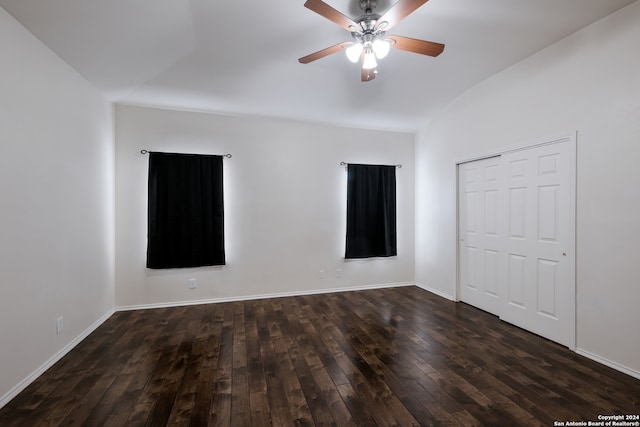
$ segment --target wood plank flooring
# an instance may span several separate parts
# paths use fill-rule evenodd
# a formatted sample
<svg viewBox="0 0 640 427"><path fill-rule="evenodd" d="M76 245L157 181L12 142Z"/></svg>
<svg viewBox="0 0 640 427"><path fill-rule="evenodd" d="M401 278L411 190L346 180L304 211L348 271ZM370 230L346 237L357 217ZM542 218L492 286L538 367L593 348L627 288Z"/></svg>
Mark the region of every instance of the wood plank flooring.
<svg viewBox="0 0 640 427"><path fill-rule="evenodd" d="M430 426L553 426L555 421L597 421L599 415L640 415L640 381L589 360L551 342L500 321L496 317L462 303L455 304L415 287L395 288L292 297L116 313L85 340L3 408L0 412L0 426L300 426Z"/></svg>

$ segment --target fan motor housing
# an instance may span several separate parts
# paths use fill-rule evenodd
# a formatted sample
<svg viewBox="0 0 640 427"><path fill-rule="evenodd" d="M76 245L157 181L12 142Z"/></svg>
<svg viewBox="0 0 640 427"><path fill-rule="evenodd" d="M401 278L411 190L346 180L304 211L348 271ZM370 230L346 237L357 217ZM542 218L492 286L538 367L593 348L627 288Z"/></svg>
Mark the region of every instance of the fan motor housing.
<svg viewBox="0 0 640 427"><path fill-rule="evenodd" d="M377 0L360 0L359 4L361 9L362 10L367 14L369 14L375 9L377 4Z"/></svg>

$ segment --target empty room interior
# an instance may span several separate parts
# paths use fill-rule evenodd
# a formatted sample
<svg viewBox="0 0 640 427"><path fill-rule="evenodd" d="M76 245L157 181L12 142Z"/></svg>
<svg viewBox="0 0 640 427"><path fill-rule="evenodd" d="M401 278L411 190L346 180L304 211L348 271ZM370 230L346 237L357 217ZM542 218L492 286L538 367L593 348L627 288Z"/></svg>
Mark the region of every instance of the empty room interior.
<svg viewBox="0 0 640 427"><path fill-rule="evenodd" d="M280 2L0 0L0 425L569 425L575 421L640 426L640 250L640 167L631 165L640 154L640 1L308 0ZM176 190L178 176L188 184Z"/></svg>

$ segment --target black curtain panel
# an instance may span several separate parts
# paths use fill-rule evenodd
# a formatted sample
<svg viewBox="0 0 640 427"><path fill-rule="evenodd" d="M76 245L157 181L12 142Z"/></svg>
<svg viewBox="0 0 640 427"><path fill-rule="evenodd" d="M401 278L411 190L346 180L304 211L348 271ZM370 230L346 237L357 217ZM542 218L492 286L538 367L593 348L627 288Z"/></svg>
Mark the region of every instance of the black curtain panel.
<svg viewBox="0 0 640 427"><path fill-rule="evenodd" d="M396 230L396 166L348 164L347 169L348 176L347 193L347 229L345 258L391 257L397 255Z"/></svg>
<svg viewBox="0 0 640 427"><path fill-rule="evenodd" d="M148 230L147 267L153 269L174 268L225 265L224 232L223 180L223 156L150 152L148 186Z"/></svg>

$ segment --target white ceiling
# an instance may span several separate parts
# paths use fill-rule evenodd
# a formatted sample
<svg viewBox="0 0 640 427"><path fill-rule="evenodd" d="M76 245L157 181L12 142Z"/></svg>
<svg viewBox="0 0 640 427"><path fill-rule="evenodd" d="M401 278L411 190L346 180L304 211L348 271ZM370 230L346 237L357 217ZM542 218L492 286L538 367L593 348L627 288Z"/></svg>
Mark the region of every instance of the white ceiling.
<svg viewBox="0 0 640 427"><path fill-rule="evenodd" d="M350 35L337 25L304 7L304 0L101 0L0 0L1 6L114 102L159 106L227 113L289 118L377 129L414 131L432 114L470 87L583 27L636 0L431 0L392 29L389 33L446 44L444 53L436 58L395 50L379 63L377 79L362 84L358 66L339 53L305 65L298 63L297 58L349 39ZM356 0L324 0L331 6L354 19L361 14ZM381 14L396 0L378 0L377 12Z"/></svg>

